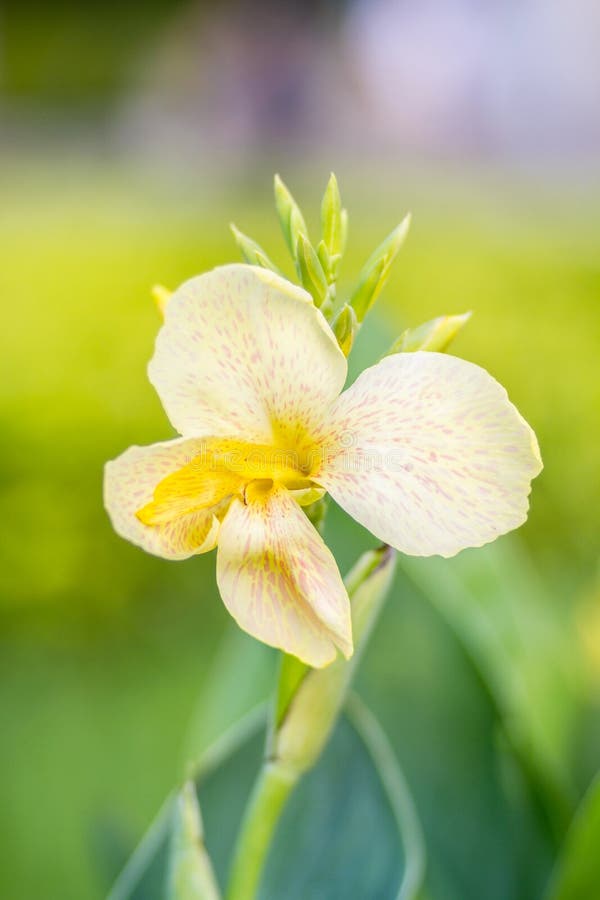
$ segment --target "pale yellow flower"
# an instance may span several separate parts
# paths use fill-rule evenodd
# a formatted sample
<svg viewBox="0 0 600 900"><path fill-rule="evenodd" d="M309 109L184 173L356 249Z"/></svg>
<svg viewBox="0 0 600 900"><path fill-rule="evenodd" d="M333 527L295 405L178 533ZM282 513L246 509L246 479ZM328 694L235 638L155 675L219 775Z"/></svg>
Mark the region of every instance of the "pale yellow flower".
<svg viewBox="0 0 600 900"><path fill-rule="evenodd" d="M326 320L305 291L269 271L244 265L229 265L188 281L170 297L149 369L150 378L180 438L146 447L132 447L105 467L105 504L117 533L150 552L169 559L182 559L217 547L217 580L222 599L243 630L318 667L332 661L338 648L348 657L353 651L348 597L332 554L300 508L328 491L338 504L379 539L408 554L452 556L464 548L481 545L520 525L526 519L531 481L542 465L534 433L507 398L505 390L482 368L460 359L432 352L398 353L365 370L343 394L348 365Z"/></svg>

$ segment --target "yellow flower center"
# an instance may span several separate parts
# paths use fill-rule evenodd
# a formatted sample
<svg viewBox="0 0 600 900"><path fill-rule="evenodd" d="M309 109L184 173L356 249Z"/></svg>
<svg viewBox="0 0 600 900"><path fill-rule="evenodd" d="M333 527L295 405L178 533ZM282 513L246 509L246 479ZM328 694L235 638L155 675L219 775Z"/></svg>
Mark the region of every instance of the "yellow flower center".
<svg viewBox="0 0 600 900"><path fill-rule="evenodd" d="M246 498L246 488L254 482L257 489L262 490L269 484L277 483L295 491L307 491L313 486L309 475L315 470L319 457L318 449L312 445L292 450L269 445L257 444L231 439L211 438L204 441L200 452L188 463L159 482L155 489L152 501L137 511L136 515L145 525L160 525L179 517L201 510L207 510L236 495Z"/></svg>

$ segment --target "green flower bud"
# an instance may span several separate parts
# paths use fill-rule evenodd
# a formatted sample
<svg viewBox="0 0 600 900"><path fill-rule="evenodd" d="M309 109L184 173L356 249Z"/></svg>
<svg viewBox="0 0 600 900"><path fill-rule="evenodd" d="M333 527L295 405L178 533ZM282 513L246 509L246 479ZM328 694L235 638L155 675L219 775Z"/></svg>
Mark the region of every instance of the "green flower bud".
<svg viewBox="0 0 600 900"><path fill-rule="evenodd" d="M406 329L394 343L386 355L402 352L414 352L420 350L444 352L449 345L471 317L471 311L464 314L439 317L424 323L413 329Z"/></svg>
<svg viewBox="0 0 600 900"><path fill-rule="evenodd" d="M277 267L268 257L264 250L253 240L238 229L232 222L230 228L244 259L247 263L271 270L281 275L281 272Z"/></svg>
<svg viewBox="0 0 600 900"><path fill-rule="evenodd" d="M332 323L332 329L337 339L340 348L347 358L352 348L359 327L355 311L349 304L344 304L336 316Z"/></svg>
<svg viewBox="0 0 600 900"><path fill-rule="evenodd" d="M336 177L331 173L323 198L321 206L321 223L323 240L331 257L336 256L341 253L342 224L341 219L341 200Z"/></svg>
<svg viewBox="0 0 600 900"><path fill-rule="evenodd" d="M294 260L297 260L297 246L300 234L308 236L308 230L299 207L291 194L279 176L275 175L274 183L275 201L280 223L286 242Z"/></svg>
<svg viewBox="0 0 600 900"><path fill-rule="evenodd" d="M346 248L348 231L348 213L345 208L341 210L340 238L340 248L339 250L340 256L344 254Z"/></svg>
<svg viewBox="0 0 600 900"><path fill-rule="evenodd" d="M330 276L331 270L331 258L324 240L321 240L317 247L317 255L324 271L326 274L329 282L331 280Z"/></svg>
<svg viewBox="0 0 600 900"><path fill-rule="evenodd" d="M313 297L316 306L321 307L327 298L328 294L328 283L321 263L314 249L304 234L300 233L298 237L297 248L297 261L299 273L303 286Z"/></svg>
<svg viewBox="0 0 600 900"><path fill-rule="evenodd" d="M364 266L359 276L358 284L351 298L350 303L354 307L359 323L362 322L381 292L389 276L390 268L404 241L410 225L410 214L402 221L373 253Z"/></svg>

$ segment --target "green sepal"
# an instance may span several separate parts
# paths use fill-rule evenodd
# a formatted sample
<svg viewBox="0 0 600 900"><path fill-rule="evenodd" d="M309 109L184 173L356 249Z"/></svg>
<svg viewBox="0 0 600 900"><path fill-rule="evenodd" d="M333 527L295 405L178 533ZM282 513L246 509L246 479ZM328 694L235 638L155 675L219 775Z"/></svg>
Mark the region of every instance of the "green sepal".
<svg viewBox="0 0 600 900"><path fill-rule="evenodd" d="M403 220L378 247L369 258L360 273L357 286L349 302L354 307L359 323L362 322L381 292L389 276L391 266L405 239L410 225L410 213Z"/></svg>
<svg viewBox="0 0 600 900"><path fill-rule="evenodd" d="M355 312L352 306L346 303L341 308L332 323L332 329L343 353L347 357L351 351L359 326Z"/></svg>
<svg viewBox="0 0 600 900"><path fill-rule="evenodd" d="M308 232L303 216L298 205L279 175L275 175L274 182L275 203L283 234L293 259L297 260L297 247L300 234L307 236Z"/></svg>
<svg viewBox="0 0 600 900"><path fill-rule="evenodd" d="M297 250L297 261L299 274L304 287L312 296L316 306L321 307L327 298L328 294L328 283L320 261L314 249L304 234L298 234Z"/></svg>
<svg viewBox="0 0 600 900"><path fill-rule="evenodd" d="M248 236L242 232L231 222L230 229L245 261L249 264L270 270L278 274L281 274L280 270L268 257L266 253L261 246Z"/></svg>
<svg viewBox="0 0 600 900"><path fill-rule="evenodd" d="M175 801L174 816L169 859L167 893L167 900L219 900L220 894L210 860L204 845L202 821L194 783L188 780L184 785Z"/></svg>
<svg viewBox="0 0 600 900"><path fill-rule="evenodd" d="M469 320L472 312L459 315L442 316L426 322L415 328L405 330L394 343L386 355L390 355L402 352L431 351L444 352Z"/></svg>

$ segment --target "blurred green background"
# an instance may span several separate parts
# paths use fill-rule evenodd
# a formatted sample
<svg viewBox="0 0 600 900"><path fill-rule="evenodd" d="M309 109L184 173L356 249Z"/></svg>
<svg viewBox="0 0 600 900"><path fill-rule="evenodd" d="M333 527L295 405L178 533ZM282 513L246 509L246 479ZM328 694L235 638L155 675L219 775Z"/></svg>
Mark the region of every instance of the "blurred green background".
<svg viewBox="0 0 600 900"><path fill-rule="evenodd" d="M101 898L110 885L188 759L269 692L276 655L237 633L217 596L212 555L174 564L147 556L113 534L101 505L102 464L130 445L166 439L172 432L144 373L159 321L148 291L158 281L172 288L187 277L237 257L227 226L232 219L283 263L285 255L271 203L271 176L278 168L316 229L320 194L333 167L350 213L350 238L343 278L348 287L372 248L410 208L414 225L377 311L357 345L355 370L376 359L403 328L444 313L475 312L453 351L490 369L538 433L546 469L534 485L530 521L516 534L449 562L404 560L356 685L386 727L415 799L428 847L428 893L435 899L540 898L577 804L598 767L600 744L600 581L598 576L600 269L600 188L586 141L549 158L553 138L506 153L502 141L464 146L453 132L403 131L393 137L374 120L367 152L348 122L348 112L366 115L363 96L342 65L360 4L281 4L197 4L153 2L142 7L6 4L2 25L0 272L3 324L0 334L0 715L0 888L5 900ZM333 509L327 535L344 572L373 539ZM328 74L331 99L317 108L303 72ZM275 81L286 39L292 63L267 105L260 87ZM239 66L211 69L222 45ZM264 46L278 48L262 68L255 63ZM350 104L339 86L350 83L357 92ZM431 33L436 33L436 4L430 5ZM235 93L246 71L252 83Z"/></svg>

